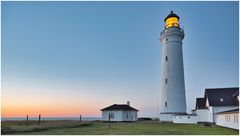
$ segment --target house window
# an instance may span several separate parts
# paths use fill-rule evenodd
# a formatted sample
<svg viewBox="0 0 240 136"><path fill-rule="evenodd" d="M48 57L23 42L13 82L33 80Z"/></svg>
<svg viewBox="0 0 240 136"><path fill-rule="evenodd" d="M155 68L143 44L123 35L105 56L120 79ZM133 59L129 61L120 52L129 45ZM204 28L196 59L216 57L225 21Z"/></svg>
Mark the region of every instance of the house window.
<svg viewBox="0 0 240 136"><path fill-rule="evenodd" d="M165 107L167 107L167 102L165 102Z"/></svg>
<svg viewBox="0 0 240 136"><path fill-rule="evenodd" d="M167 77L165 80L166 85L168 81L167 82Z"/></svg>
<svg viewBox="0 0 240 136"><path fill-rule="evenodd" d="M168 61L168 56L166 56L165 59L165 61Z"/></svg>
<svg viewBox="0 0 240 136"><path fill-rule="evenodd" d="M190 119L190 116L188 116L188 119Z"/></svg>
<svg viewBox="0 0 240 136"><path fill-rule="evenodd" d="M110 119L114 119L114 113L110 113L109 116Z"/></svg>
<svg viewBox="0 0 240 136"><path fill-rule="evenodd" d="M128 114L127 112L126 117L128 120Z"/></svg>

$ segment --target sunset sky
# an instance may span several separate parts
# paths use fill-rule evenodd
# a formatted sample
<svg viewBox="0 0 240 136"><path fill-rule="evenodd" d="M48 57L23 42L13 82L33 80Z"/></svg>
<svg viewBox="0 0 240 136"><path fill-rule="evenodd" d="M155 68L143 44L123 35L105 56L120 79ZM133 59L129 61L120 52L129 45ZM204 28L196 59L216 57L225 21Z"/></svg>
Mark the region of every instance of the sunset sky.
<svg viewBox="0 0 240 136"><path fill-rule="evenodd" d="M27 115L34 116L41 114L45 116L76 116L80 115L87 116L101 116L100 109L115 104L130 102L133 107L139 110L139 116L146 116L157 117L159 108L161 57L160 33L164 28L164 19L172 10L180 16L180 22L185 31L185 38L183 42L184 65L187 106L188 111L194 109L195 97L203 97L205 88L234 87L238 86L238 61L239 27L238 2L113 2L6 2L2 3L2 29L1 58L2 70L1 109L2 117L22 117Z"/></svg>

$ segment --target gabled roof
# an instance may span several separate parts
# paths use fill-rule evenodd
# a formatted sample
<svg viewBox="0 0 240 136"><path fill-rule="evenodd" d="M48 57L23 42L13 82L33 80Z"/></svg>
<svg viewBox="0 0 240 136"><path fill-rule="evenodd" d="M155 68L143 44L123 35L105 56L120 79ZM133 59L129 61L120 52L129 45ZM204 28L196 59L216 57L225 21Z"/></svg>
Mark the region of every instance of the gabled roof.
<svg viewBox="0 0 240 136"><path fill-rule="evenodd" d="M194 108L199 109L206 109L205 102L205 98L196 98L196 107Z"/></svg>
<svg viewBox="0 0 240 136"><path fill-rule="evenodd" d="M101 109L101 111L105 111L110 110L108 111L114 110L118 110L131 111L139 111L137 109L133 108L126 104L115 104L113 105L112 105L103 109Z"/></svg>
<svg viewBox="0 0 240 136"><path fill-rule="evenodd" d="M215 114L221 114L234 113L239 113L239 109L240 108L236 109L225 111L219 112Z"/></svg>
<svg viewBox="0 0 240 136"><path fill-rule="evenodd" d="M237 92L239 92L239 88L237 87L234 88L217 88L209 89L205 89L205 99L208 99L209 105L212 106L238 106L239 104L238 100L232 96ZM205 104L206 106L206 102L205 100Z"/></svg>

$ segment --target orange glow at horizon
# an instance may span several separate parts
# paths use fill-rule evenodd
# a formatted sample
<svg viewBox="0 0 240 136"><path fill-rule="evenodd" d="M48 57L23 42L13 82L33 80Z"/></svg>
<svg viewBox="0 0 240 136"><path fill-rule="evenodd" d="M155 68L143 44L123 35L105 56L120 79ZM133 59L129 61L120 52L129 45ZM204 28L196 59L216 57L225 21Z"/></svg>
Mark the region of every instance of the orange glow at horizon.
<svg viewBox="0 0 240 136"><path fill-rule="evenodd" d="M32 107L22 106L2 106L1 112L1 116L4 117L24 117L27 115L34 117L36 117L40 114L45 117L56 117L73 116L80 116L78 115L87 116L99 116L101 111L93 110L95 108L89 108L88 106L80 107L61 106L58 107L50 105L51 106L45 105L47 106L36 106Z"/></svg>
<svg viewBox="0 0 240 136"><path fill-rule="evenodd" d="M101 116L101 109L112 104L121 104L130 99L131 98L119 98L118 94L110 97L106 96L106 90L114 90L117 92L121 92L122 88L118 90L109 86L108 88L96 86L74 85L52 84L50 85L43 84L15 83L4 83L4 86L2 87L1 100L1 117L25 117L28 115L31 117L37 117L40 113L44 117L77 117L80 115L87 117L97 117ZM143 105L139 103L139 105ZM135 107L141 107L137 106Z"/></svg>
<svg viewBox="0 0 240 136"><path fill-rule="evenodd" d="M59 89L57 94L47 90L47 91L43 92L41 88L37 91L42 93L31 93L31 95L26 95L24 94L29 94L23 91L30 90L37 90L34 88L21 88L17 89L15 88L13 89L14 93L10 93L6 91L3 92L1 98L1 117L24 117L28 115L32 117L36 117L40 114L44 117L53 117L76 116L80 116L78 115L87 116L92 116L96 117L101 115L100 109L102 108L102 105L96 105L95 103L91 103L91 102L90 98L89 100L87 94L72 94L69 91L67 96L66 92L62 91Z"/></svg>

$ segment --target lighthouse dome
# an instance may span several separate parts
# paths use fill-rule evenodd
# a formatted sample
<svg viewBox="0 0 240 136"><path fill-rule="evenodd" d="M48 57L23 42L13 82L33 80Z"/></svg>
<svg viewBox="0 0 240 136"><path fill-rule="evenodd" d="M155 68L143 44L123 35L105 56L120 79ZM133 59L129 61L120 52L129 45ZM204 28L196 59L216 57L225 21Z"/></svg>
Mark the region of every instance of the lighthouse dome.
<svg viewBox="0 0 240 136"><path fill-rule="evenodd" d="M174 27L179 27L179 16L174 13L173 12L172 10L171 13L166 17L164 21L165 21L165 28Z"/></svg>
<svg viewBox="0 0 240 136"><path fill-rule="evenodd" d="M171 11L169 15L164 19L164 21L165 23L167 19L172 17L176 17L179 21L179 16L176 14L172 12L174 11Z"/></svg>

